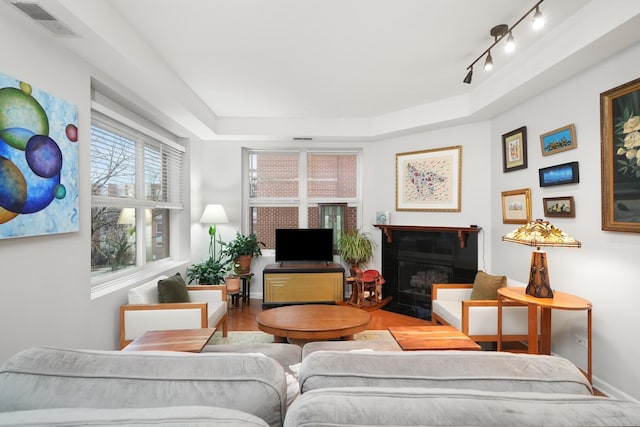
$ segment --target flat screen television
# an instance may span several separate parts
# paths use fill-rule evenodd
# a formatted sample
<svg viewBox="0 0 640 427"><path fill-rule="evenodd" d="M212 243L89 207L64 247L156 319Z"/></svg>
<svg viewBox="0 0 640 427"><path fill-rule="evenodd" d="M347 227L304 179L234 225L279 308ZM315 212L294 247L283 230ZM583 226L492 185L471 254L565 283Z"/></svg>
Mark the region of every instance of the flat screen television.
<svg viewBox="0 0 640 427"><path fill-rule="evenodd" d="M333 229L321 229L275 229L275 262L333 262Z"/></svg>

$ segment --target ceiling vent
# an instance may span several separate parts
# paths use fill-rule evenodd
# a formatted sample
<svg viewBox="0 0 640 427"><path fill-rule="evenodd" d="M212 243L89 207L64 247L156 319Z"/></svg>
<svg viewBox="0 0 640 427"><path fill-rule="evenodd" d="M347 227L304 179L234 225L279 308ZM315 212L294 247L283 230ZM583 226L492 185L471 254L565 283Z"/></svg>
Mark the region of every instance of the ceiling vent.
<svg viewBox="0 0 640 427"><path fill-rule="evenodd" d="M314 139L311 137L294 137L293 140L296 141L310 141Z"/></svg>
<svg viewBox="0 0 640 427"><path fill-rule="evenodd" d="M78 37L75 33L63 23L57 19L44 9L40 5L36 3L12 1L8 1L10 3L22 12L35 21L57 36L62 37Z"/></svg>

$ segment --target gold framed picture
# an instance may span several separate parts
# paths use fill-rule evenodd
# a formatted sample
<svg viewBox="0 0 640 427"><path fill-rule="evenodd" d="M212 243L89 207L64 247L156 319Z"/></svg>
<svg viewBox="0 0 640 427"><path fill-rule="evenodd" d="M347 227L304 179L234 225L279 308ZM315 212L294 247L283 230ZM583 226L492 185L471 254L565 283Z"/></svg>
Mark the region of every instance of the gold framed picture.
<svg viewBox="0 0 640 427"><path fill-rule="evenodd" d="M640 165L638 156L640 143L640 78L617 87L600 94L601 124L601 154L602 230L626 232L640 232L640 193L637 189L640 185Z"/></svg>
<svg viewBox="0 0 640 427"><path fill-rule="evenodd" d="M542 155L545 156L577 148L577 144L576 133L574 124L570 124L568 125L540 135L540 140Z"/></svg>
<svg viewBox="0 0 640 427"><path fill-rule="evenodd" d="M531 199L530 188L522 189L507 191L503 191L501 194L503 223L508 224L525 224L531 220Z"/></svg>
<svg viewBox="0 0 640 427"><path fill-rule="evenodd" d="M462 146L454 146L442 148L396 154L396 211L442 211L457 212L461 211Z"/></svg>

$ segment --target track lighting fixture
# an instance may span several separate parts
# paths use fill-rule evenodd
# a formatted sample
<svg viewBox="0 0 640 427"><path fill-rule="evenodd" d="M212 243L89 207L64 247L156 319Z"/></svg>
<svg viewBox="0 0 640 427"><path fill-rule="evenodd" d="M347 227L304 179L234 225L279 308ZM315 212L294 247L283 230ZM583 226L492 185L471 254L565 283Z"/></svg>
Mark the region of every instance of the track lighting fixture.
<svg viewBox="0 0 640 427"><path fill-rule="evenodd" d="M505 45L505 52L510 53L514 51L515 49L515 40L511 31L509 31L509 33L506 44Z"/></svg>
<svg viewBox="0 0 640 427"><path fill-rule="evenodd" d="M485 61L484 68L485 71L490 71L493 67L493 60L491 55L491 51L489 50Z"/></svg>
<svg viewBox="0 0 640 427"><path fill-rule="evenodd" d="M543 27L544 25L544 19L539 9L539 5L536 5L532 25L533 30L537 30Z"/></svg>
<svg viewBox="0 0 640 427"><path fill-rule="evenodd" d="M468 72L463 81L464 83L469 84L471 83L473 74L473 67L470 67Z"/></svg>
<svg viewBox="0 0 640 427"><path fill-rule="evenodd" d="M540 8L540 4L545 0L538 0L536 4L532 7L519 19L510 27L505 24L495 25L490 31L490 35L495 38L493 44L490 46L467 67L468 72L462 83L470 84L472 80L473 66L486 55L484 68L487 72L493 68L493 59L490 51L506 36L506 42L504 48L507 53L514 51L516 46L513 31L527 16L534 12L532 27L536 30L540 28L544 25L544 20Z"/></svg>

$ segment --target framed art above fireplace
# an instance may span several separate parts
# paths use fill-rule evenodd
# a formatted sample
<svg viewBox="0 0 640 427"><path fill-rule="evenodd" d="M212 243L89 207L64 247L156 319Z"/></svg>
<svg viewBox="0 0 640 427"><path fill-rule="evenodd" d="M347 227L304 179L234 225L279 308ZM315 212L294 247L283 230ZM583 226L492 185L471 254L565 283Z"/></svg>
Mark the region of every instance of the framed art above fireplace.
<svg viewBox="0 0 640 427"><path fill-rule="evenodd" d="M401 153L396 154L396 211L430 211L461 212L461 190L462 146L453 146L443 148Z"/></svg>

